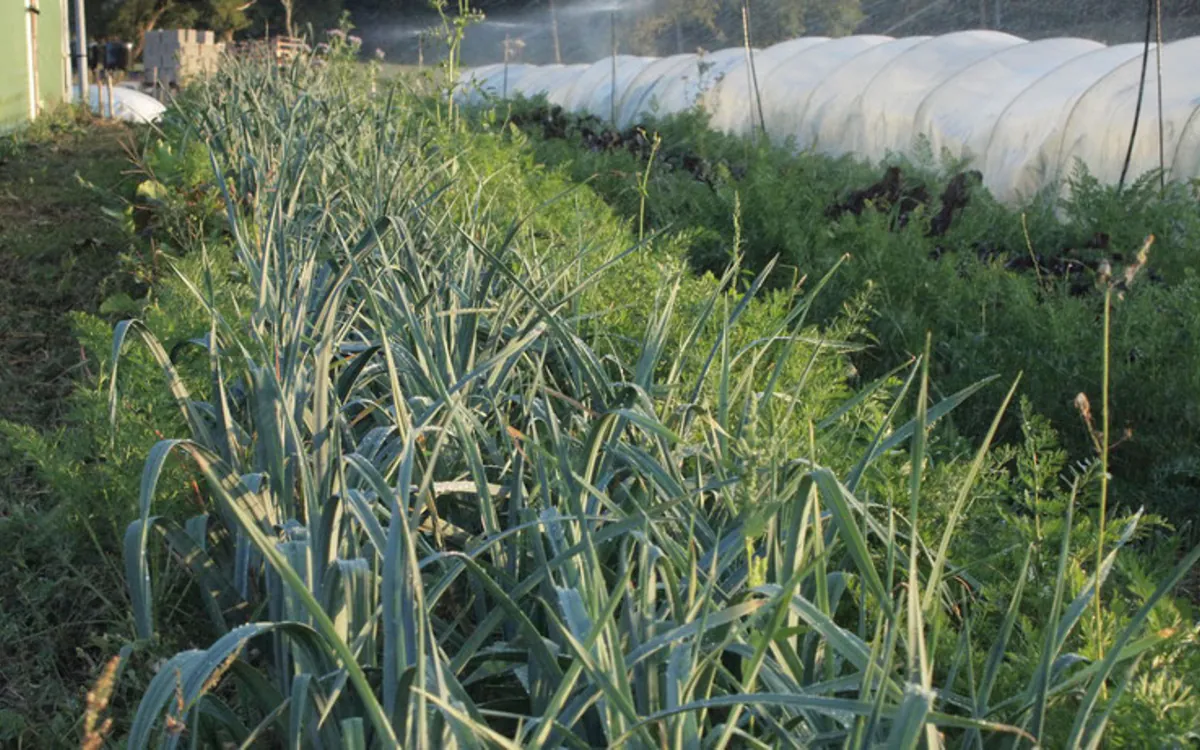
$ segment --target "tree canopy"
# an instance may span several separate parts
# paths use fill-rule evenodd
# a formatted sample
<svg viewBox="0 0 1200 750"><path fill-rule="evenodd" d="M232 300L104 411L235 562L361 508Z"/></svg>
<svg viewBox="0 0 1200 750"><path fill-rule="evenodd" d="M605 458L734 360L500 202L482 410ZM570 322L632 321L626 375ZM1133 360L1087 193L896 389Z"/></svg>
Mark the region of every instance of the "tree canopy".
<svg viewBox="0 0 1200 750"><path fill-rule="evenodd" d="M666 54L735 45L742 41L742 3L748 3L753 43L760 47L803 34L837 36L853 33L933 34L966 28L994 28L1032 38L1057 35L1081 35L1113 43L1139 39L1147 4L1125 0L614 0L472 0L471 7L482 11L488 19L525 27L549 38L552 17L561 32L564 55L574 53L577 59L607 52L608 8L617 8L622 51L644 54ZM330 28L346 11L370 46L382 47L394 58L413 52L415 31L436 21L432 0L92 0L89 7L89 29L97 38L121 38L139 45L145 31L156 28L189 27L210 29L226 37L284 32L290 14L296 34ZM1164 26L1168 39L1195 32L1191 19L1200 14L1200 0L1176 0L1166 11ZM499 46L484 34L480 55L494 55ZM548 45L525 39L528 50L541 49L543 58Z"/></svg>

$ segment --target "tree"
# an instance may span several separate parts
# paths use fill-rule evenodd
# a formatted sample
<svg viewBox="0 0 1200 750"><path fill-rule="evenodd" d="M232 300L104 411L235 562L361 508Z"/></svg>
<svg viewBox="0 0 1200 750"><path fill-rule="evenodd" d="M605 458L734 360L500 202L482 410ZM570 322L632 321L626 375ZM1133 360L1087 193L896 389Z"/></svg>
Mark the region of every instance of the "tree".
<svg viewBox="0 0 1200 750"><path fill-rule="evenodd" d="M742 20L743 0L659 0L636 22L632 35L636 52L647 54L679 53L698 47L712 48L739 44L743 37ZM838 36L852 33L863 19L860 0L750 0L751 34L755 46L764 46L807 34Z"/></svg>
<svg viewBox="0 0 1200 750"><path fill-rule="evenodd" d="M294 0L280 0L284 13L284 26L285 32L288 37L294 37Z"/></svg>
<svg viewBox="0 0 1200 750"><path fill-rule="evenodd" d="M195 26L203 14L203 4L178 0L126 0L104 4L111 14L105 23L99 27L95 35L120 38L134 43L134 57L140 55L144 45L145 33L161 27L189 28Z"/></svg>
<svg viewBox="0 0 1200 750"><path fill-rule="evenodd" d="M97 38L116 38L134 43L134 56L141 55L146 32L161 28L201 28L214 31L227 40L250 25L248 11L254 0L104 0L89 7L88 26Z"/></svg>
<svg viewBox="0 0 1200 750"><path fill-rule="evenodd" d="M289 36L307 36L311 26L312 32L319 34L326 29L335 27L345 8L342 0L279 0L279 2L258 2L254 9L253 29L257 33L262 33L268 30L273 34L281 31Z"/></svg>
<svg viewBox="0 0 1200 750"><path fill-rule="evenodd" d="M254 5L254 0L209 0L210 12L207 18L207 26L222 37L226 41L232 41L234 34L250 26L251 21L246 11Z"/></svg>

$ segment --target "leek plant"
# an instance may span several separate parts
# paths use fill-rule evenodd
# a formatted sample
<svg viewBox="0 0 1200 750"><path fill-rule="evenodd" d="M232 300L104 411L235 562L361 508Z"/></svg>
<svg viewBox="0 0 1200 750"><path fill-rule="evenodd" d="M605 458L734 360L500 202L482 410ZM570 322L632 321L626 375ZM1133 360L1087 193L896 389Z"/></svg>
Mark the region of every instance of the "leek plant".
<svg viewBox="0 0 1200 750"><path fill-rule="evenodd" d="M195 342L207 356L209 383L187 388L163 345L135 319L115 328L113 368L135 336L158 358L190 433L155 445L143 471L140 510L125 536L126 567L139 637L156 631L148 547L156 525L193 572L217 636L209 646L180 652L159 669L134 715L128 747L283 745L310 748L625 747L629 748L1029 746L1044 738L1049 712L1070 713L1068 747L1095 747L1132 665L1161 639L1143 628L1147 614L1200 556L1192 551L1116 636L1104 660L1079 667L1065 646L1137 523L1132 521L1078 597L1069 602L1061 568L1034 679L1015 692L998 694L998 676L1011 650L1023 576L981 673L971 661L969 621L950 616L961 571L947 550L990 450L990 434L962 475L940 538L919 535L929 431L984 383L936 401L930 397L927 354L819 420L800 424L798 407L821 349L801 345L805 315L824 281L790 299L790 315L735 347L735 334L773 268L743 286L730 270L696 312L681 312L679 275L665 277L633 356L599 352L583 325L601 311L580 309L588 289L620 274L625 252L598 262L586 240L564 258L521 229L524 217L497 213L485 189L464 189L463 169L422 104L396 91L374 98L347 76L298 63L281 69L236 62L180 103L175 118L208 145L247 299L236 307L218 297L211 273L181 279L211 314L207 334ZM172 454L190 460L206 477L211 511L180 524L154 514L158 477ZM888 398L888 412L858 444L851 471L839 474L817 458L867 399ZM964 633L947 663L936 646L953 627ZM890 481L904 500L869 490ZM900 455L907 479L883 470ZM112 373L114 415L121 394ZM1099 692L1115 677L1112 699Z"/></svg>

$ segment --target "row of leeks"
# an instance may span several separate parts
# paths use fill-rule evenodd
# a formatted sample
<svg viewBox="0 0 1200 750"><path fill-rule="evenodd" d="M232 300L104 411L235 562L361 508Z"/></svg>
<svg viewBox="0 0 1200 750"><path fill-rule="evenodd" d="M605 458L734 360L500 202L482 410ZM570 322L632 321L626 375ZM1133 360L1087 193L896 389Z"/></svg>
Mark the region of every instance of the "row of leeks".
<svg viewBox="0 0 1200 750"><path fill-rule="evenodd" d="M1018 692L997 696L998 675L1013 640L1025 570L984 665L973 665L967 639L949 664L934 659L938 630L970 626L946 615L961 578L947 550L989 449L990 435L967 467L940 539L918 538L928 428L983 385L931 403L924 357L817 421L802 425L796 409L815 361L837 347L800 345L808 300L796 293L791 314L735 350L732 335L771 269L737 292L731 270L696 315L679 312L679 276L664 282L634 356L601 355L582 327L593 315L579 302L643 246L598 259L584 241L574 255L550 263L516 217L498 223L482 179L474 192L462 188L463 159L438 147L437 123L401 94L370 98L344 77L298 64L280 69L234 62L176 113L187 131L206 140L228 211L228 232L245 281L241 300L220 300L211 276L184 280L209 312L209 330L195 342L207 358L207 382L187 384L164 346L137 320L119 324L113 341L113 414L119 400L117 364L134 336L161 362L191 435L156 444L145 463L138 518L125 536L126 563L138 636L151 637L157 616L148 550L155 529L195 575L216 636L210 647L179 652L156 673L133 718L128 747L276 743L294 747L931 747L1037 743L1052 711L1073 711L1066 747L1096 747L1130 670L1157 640L1143 631L1147 614L1198 558L1193 551L1124 627L1103 660L1083 664L1064 647L1111 569L1120 544L1072 602L1061 570L1034 678ZM212 512L180 523L154 515L157 479L171 455L184 455L205 476ZM892 398L849 473L822 466L816 448L868 399ZM906 506L870 500L862 479L898 451L908 451Z"/></svg>

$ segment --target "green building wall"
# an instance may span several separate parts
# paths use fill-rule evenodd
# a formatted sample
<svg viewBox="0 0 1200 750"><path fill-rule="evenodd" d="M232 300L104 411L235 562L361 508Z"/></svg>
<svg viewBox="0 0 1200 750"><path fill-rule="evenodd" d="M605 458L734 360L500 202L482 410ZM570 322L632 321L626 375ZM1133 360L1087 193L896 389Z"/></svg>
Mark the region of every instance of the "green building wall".
<svg viewBox="0 0 1200 750"><path fill-rule="evenodd" d="M3 0L0 4L0 130L9 130L27 121L30 112L25 0ZM37 60L39 99L43 108L63 102L66 59L63 55L63 7L60 0L40 0L37 24Z"/></svg>
<svg viewBox="0 0 1200 750"><path fill-rule="evenodd" d="M24 20L25 9L19 0L0 3L0 128L7 129L28 118L28 106L27 59Z"/></svg>
<svg viewBox="0 0 1200 750"><path fill-rule="evenodd" d="M63 48L63 6L61 0L40 0L38 53L39 57L39 86L41 90L41 102L44 107L50 107L60 104L64 101L65 69L67 62Z"/></svg>

